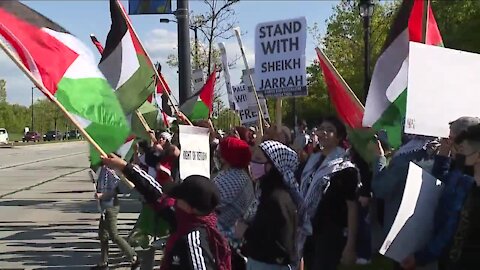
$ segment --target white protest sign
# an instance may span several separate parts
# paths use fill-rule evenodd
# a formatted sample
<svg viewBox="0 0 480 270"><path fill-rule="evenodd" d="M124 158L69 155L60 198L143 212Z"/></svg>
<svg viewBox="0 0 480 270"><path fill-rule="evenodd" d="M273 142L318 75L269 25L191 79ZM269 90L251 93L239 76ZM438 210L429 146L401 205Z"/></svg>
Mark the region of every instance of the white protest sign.
<svg viewBox="0 0 480 270"><path fill-rule="evenodd" d="M408 88L405 127L405 133L441 137L449 137L449 123L463 116L469 116L480 117L480 107L478 102L480 98L480 55L456 50L410 42L408 78Z"/></svg>
<svg viewBox="0 0 480 270"><path fill-rule="evenodd" d="M179 139L181 151L179 164L180 168L180 178L183 179L191 175L201 175L210 178L210 150L209 129L207 128L196 127L187 125L179 125Z"/></svg>
<svg viewBox="0 0 480 270"><path fill-rule="evenodd" d="M220 50L222 63L224 78L227 91L228 98L229 104L229 108L233 110L235 109L235 104L232 90L230 73L229 70L227 54L225 46L226 45L222 42L218 44Z"/></svg>
<svg viewBox="0 0 480 270"><path fill-rule="evenodd" d="M248 92L247 97L248 108L252 111L258 113L258 105L255 96L254 90L249 78L249 74L246 70L242 70L242 79L243 83L247 88ZM257 93L258 97L260 106L262 110L264 117L265 120L269 121L269 119L270 119L266 100L262 93ZM252 69L248 69L253 79L255 78L255 75L253 67Z"/></svg>
<svg viewBox="0 0 480 270"><path fill-rule="evenodd" d="M285 20L261 23L257 25L255 33L255 71L256 69L255 84L258 92L263 92L266 97L299 96L307 96L307 90L306 63L305 57L307 25L305 17Z"/></svg>
<svg viewBox="0 0 480 270"><path fill-rule="evenodd" d="M240 117L240 121L242 125L248 126L252 126L257 125L258 117L258 106L253 107L249 105L249 100L253 94L253 92L249 92L245 84L240 84L238 85L232 86L233 93L235 105L237 109L237 112ZM268 110L266 106L266 101L264 99L259 100L262 107L262 110L266 119L268 118Z"/></svg>
<svg viewBox="0 0 480 270"><path fill-rule="evenodd" d="M433 231L434 215L436 207L438 203L443 187L441 182L414 163L410 162L408 174L405 187L403 194L402 201L393 224L382 246L379 251L379 253L396 261L401 262L408 256L423 248L430 239Z"/></svg>
<svg viewBox="0 0 480 270"><path fill-rule="evenodd" d="M195 93L199 91L204 85L204 77L203 70L201 69L194 69L192 73L192 77L194 88Z"/></svg>

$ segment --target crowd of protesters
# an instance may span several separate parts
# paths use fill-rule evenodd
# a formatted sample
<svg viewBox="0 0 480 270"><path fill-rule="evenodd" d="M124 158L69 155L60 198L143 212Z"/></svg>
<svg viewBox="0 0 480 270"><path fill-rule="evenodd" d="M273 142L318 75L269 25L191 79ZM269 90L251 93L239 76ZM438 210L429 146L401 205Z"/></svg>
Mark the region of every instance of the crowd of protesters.
<svg viewBox="0 0 480 270"><path fill-rule="evenodd" d="M374 223L378 225L381 242L390 230L400 207L407 179L409 164L413 162L443 182L444 188L435 211L431 237L426 244L399 262L391 261L392 269L425 269L462 270L479 269L476 260L480 255L480 117L463 117L450 124L450 137L444 139L405 135L402 146L395 150L390 148L385 134L380 133L365 147L375 157L367 162L348 141L347 130L341 121L334 117L327 117L315 127L309 130L305 121L299 122L293 135L287 128L268 127L263 136L257 133L256 128L237 127L226 133L218 132L207 122L201 122L196 125L210 128L212 178L192 175L181 181L179 177L178 158L180 153L177 134L158 132L156 142L140 142L130 163L112 154L102 157L104 174L120 172L135 185L135 189L143 196L144 206L134 232L169 238L164 248L161 269L232 269L267 270L286 269L335 270L342 264L354 264L369 265L378 254L379 243L374 238ZM105 218L99 223L102 248L102 262L96 269L108 269L108 243L104 249L108 234L132 262L132 269L139 269L135 251L119 237L116 230L117 200L114 193L115 184L105 184L106 190L98 190L97 197L102 203Z"/></svg>

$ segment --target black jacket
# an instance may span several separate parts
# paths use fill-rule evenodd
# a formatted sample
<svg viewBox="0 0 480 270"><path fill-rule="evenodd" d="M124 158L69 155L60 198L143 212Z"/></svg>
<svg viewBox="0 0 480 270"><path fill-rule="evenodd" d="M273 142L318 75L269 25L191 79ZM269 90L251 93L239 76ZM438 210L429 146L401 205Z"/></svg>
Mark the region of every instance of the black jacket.
<svg viewBox="0 0 480 270"><path fill-rule="evenodd" d="M177 270L213 270L217 269L212 253L209 246L208 235L205 228L199 226L177 240L171 252L170 257L171 264L170 269ZM135 189L145 197L146 201L150 204L174 227L175 221L175 216L173 207L166 207L163 205L162 198L163 193L161 185L152 177L138 166L130 164L128 164L123 171L125 177L131 181L135 185Z"/></svg>
<svg viewBox="0 0 480 270"><path fill-rule="evenodd" d="M269 264L284 265L292 264L296 257L296 251L295 244L296 240L297 214L296 206L291 197L286 186L283 183L282 176L273 168L270 173L261 179L260 186L262 193L255 218L245 233L245 237L246 243L245 252L247 256L255 260Z"/></svg>

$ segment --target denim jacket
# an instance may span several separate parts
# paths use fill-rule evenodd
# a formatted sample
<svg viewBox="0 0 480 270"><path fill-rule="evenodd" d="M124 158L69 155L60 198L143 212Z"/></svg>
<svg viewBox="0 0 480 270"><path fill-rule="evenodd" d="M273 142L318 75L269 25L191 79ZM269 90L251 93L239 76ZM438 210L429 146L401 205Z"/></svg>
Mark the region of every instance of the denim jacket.
<svg viewBox="0 0 480 270"><path fill-rule="evenodd" d="M465 175L460 171L455 169L449 172L449 168L451 162L450 158L440 156L436 156L432 174L437 178L442 181L444 185L444 189L441 196L435 213L434 222L434 232L432 237L425 247L421 250L415 253L416 262L420 267L436 260L446 251L452 240L456 232L458 225L462 208L467 197L474 183L474 179L472 177Z"/></svg>

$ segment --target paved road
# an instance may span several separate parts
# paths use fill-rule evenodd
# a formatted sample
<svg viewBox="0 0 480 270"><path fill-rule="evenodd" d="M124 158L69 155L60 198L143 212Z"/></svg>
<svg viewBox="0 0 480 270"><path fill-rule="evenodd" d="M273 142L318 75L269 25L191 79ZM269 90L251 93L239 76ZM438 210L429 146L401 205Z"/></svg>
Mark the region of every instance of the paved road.
<svg viewBox="0 0 480 270"><path fill-rule="evenodd" d="M93 186L87 174L88 161L87 154L87 144L83 142L74 142L0 149L0 269L89 269L85 267L98 261L99 247L97 238L98 214L96 203L93 199ZM125 236L133 226L138 215L139 205L138 200L126 198L122 200L122 212L119 217L119 226L121 233ZM112 247L111 262L113 269L127 269L117 249Z"/></svg>

